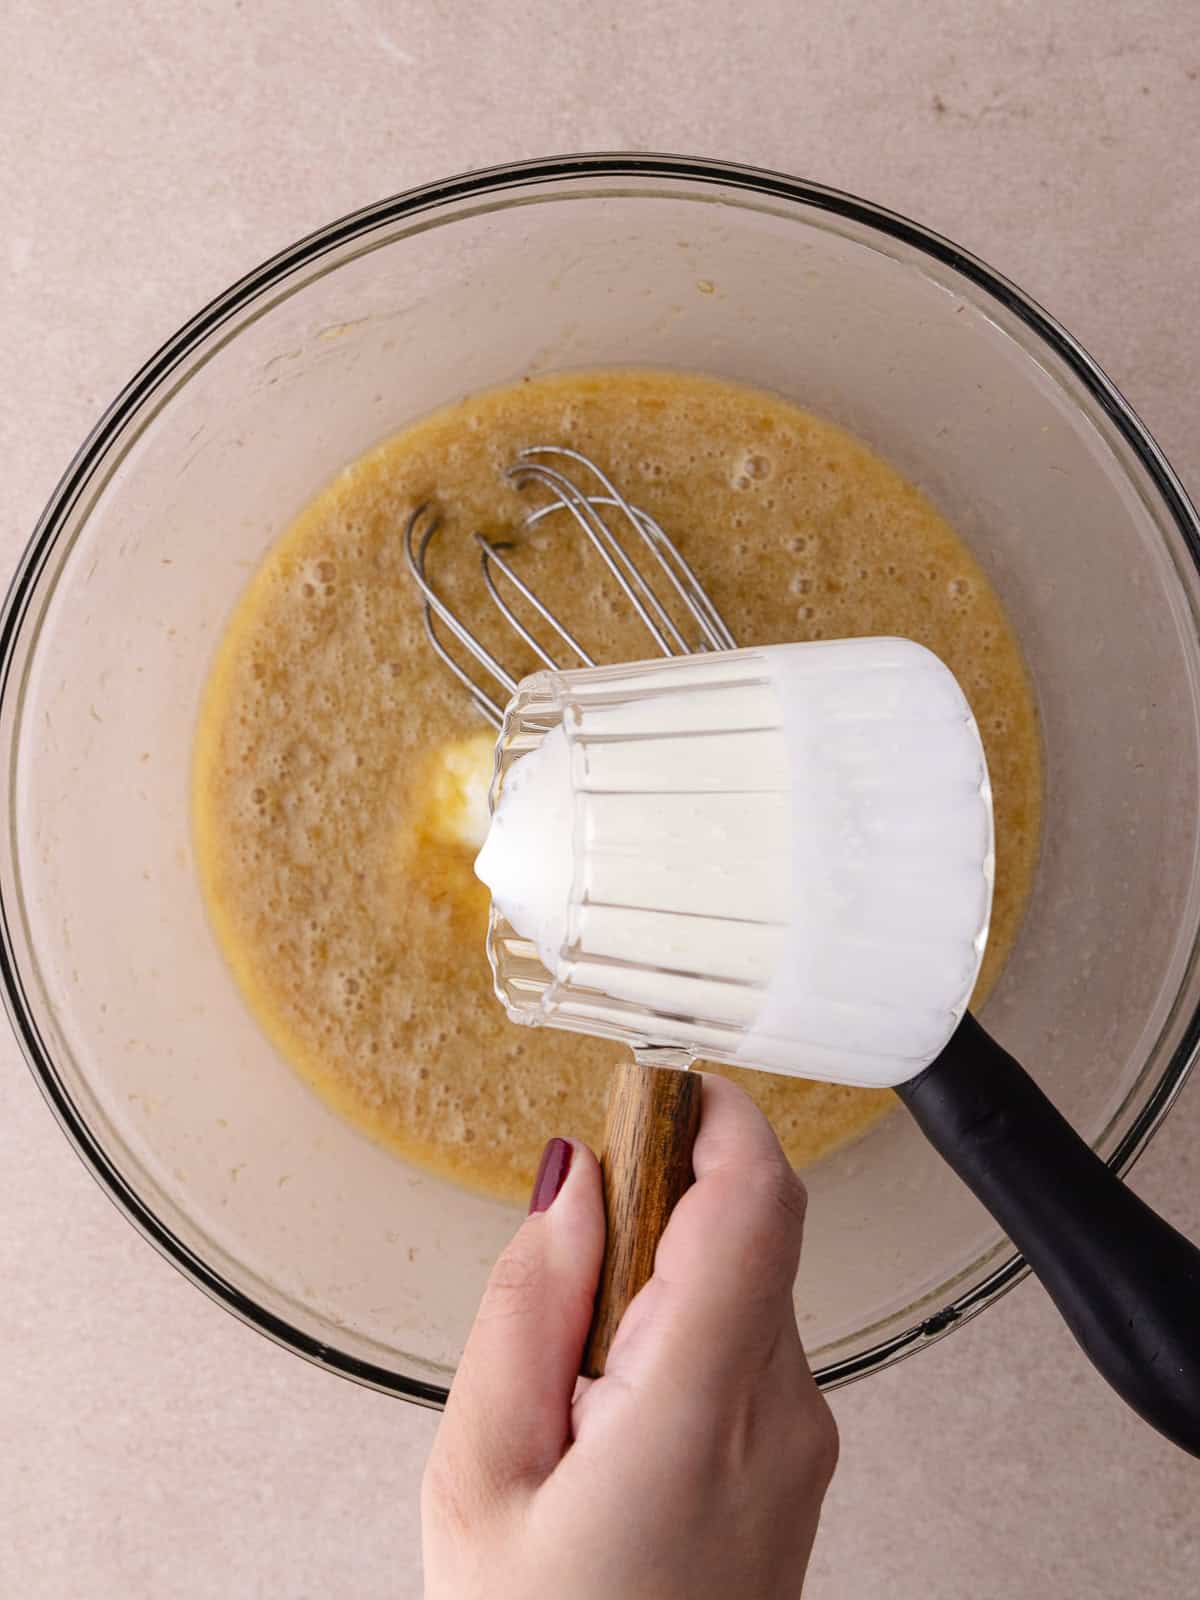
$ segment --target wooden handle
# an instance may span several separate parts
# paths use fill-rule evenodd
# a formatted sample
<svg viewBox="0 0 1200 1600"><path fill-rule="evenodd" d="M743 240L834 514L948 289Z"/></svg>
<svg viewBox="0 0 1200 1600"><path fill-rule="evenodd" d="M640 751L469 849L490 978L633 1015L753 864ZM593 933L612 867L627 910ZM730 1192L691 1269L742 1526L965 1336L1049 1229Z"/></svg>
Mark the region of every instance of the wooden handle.
<svg viewBox="0 0 1200 1600"><path fill-rule="evenodd" d="M581 1366L584 1376L602 1376L610 1346L626 1307L652 1274L656 1248L675 1204L693 1181L692 1152L699 1120L701 1078L685 1069L659 1067L628 1060L617 1065L611 1083L601 1164L607 1232L605 1253L592 1323Z"/></svg>

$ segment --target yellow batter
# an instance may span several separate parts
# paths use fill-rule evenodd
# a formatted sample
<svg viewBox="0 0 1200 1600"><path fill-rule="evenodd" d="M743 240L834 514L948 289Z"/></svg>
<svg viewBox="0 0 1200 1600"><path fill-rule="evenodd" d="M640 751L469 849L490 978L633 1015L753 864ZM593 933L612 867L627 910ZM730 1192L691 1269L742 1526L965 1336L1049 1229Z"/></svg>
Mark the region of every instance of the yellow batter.
<svg viewBox="0 0 1200 1600"><path fill-rule="evenodd" d="M701 376L649 371L603 371L533 380L471 399L400 433L345 469L274 546L236 608L214 667L198 731L193 781L198 865L217 934L251 1008L286 1057L336 1109L407 1158L504 1197L524 1196L546 1137L561 1132L599 1140L612 1043L510 1025L493 996L483 950L487 900L459 834L464 784L487 753L492 736L425 642L415 592L403 566L402 529L413 505L432 496L445 510L437 578L467 615L486 616L469 532L515 526L527 504L500 476L524 445L566 442L590 454L662 523L694 566L741 644L880 634L906 635L934 649L958 676L981 726L996 800L997 870L992 935L977 995L990 989L1010 952L1032 881L1040 836L1041 766L1037 720L1019 649L996 596L958 537L924 497L848 433L773 396ZM602 661L654 654L582 540L545 525L522 551L522 569ZM768 1113L794 1163L804 1166L867 1128L894 1103L890 1095L730 1069ZM519 672L534 666L495 624L486 637Z"/></svg>

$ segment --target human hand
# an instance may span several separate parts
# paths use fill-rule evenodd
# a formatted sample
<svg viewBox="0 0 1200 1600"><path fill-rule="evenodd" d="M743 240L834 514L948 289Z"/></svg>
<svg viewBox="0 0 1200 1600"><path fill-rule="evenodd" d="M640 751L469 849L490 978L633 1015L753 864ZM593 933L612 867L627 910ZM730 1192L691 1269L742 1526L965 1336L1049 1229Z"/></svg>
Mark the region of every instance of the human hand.
<svg viewBox="0 0 1200 1600"><path fill-rule="evenodd" d="M603 1378L577 1380L604 1245L599 1165L585 1145L556 1142L547 1153L568 1164L559 1192L526 1219L493 1270L436 1438L422 1487L426 1600L730 1600L797 1600L836 1455L836 1425L808 1369L795 1321L792 1291L801 1245L806 1195L765 1119L742 1091L724 1079L706 1075L694 1159L695 1183L678 1203L657 1250L654 1275L629 1306L612 1345Z"/></svg>

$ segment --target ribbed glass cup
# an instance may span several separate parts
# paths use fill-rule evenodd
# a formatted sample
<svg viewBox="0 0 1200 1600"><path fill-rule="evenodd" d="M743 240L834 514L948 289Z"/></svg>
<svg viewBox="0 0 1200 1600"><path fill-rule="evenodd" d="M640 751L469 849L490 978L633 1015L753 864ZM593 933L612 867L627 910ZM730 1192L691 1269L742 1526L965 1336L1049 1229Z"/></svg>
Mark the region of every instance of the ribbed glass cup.
<svg viewBox="0 0 1200 1600"><path fill-rule="evenodd" d="M990 786L978 731L961 689L935 656L909 640L879 638L759 648L565 672L543 671L522 682L505 718L491 797L498 832L485 856L505 838L504 789L514 768L559 729L561 765L536 810L523 814L531 856L520 864L547 911L538 934L501 891L493 900L487 945L497 993L512 1020L687 1051L696 1058L860 1085L895 1086L928 1065L958 1023L978 974L989 922L994 857Z"/></svg>

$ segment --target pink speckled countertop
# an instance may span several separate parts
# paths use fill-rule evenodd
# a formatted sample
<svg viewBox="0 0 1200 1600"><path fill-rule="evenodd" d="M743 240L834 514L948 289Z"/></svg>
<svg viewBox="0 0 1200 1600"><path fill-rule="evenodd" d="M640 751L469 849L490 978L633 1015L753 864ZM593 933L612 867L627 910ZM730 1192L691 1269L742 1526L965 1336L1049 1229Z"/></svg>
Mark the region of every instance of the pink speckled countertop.
<svg viewBox="0 0 1200 1600"><path fill-rule="evenodd" d="M637 11L564 0L515 0L501 9L455 0L204 0L60 7L13 0L0 111L5 382L0 390L0 563L11 568L67 457L120 383L189 312L269 253L326 220L397 189L470 166L573 148L666 148L767 164L865 194L951 235L1022 284L1079 336L1140 411L1194 494L1200 489L1196 370L1200 360L1200 32L1188 0L926 0L726 6L711 0L659 0ZM416 1494L436 1418L316 1371L238 1324L163 1263L107 1202L61 1137L6 1031L0 1039L0 1594L28 1600L225 1600L246 1597L405 1600L420 1594ZM1036 1285L1027 1283L980 1319L913 1361L835 1395L844 1453L814 1557L809 1600L1036 1600L1080 1596L1172 1600L1194 1590L1200 1570L1200 1469L1133 1420L1079 1356ZM1200 1238L1200 1082L1192 1084L1136 1172L1135 1187L1183 1229Z"/></svg>

